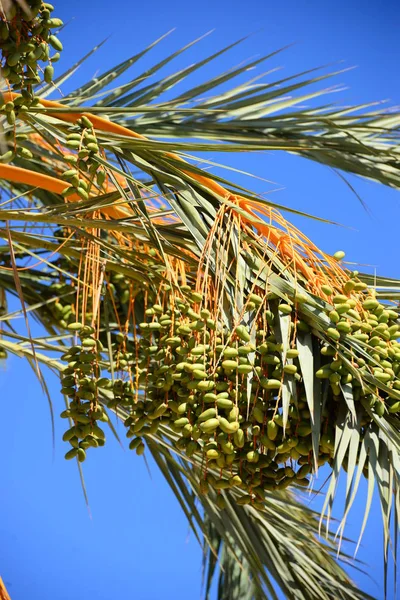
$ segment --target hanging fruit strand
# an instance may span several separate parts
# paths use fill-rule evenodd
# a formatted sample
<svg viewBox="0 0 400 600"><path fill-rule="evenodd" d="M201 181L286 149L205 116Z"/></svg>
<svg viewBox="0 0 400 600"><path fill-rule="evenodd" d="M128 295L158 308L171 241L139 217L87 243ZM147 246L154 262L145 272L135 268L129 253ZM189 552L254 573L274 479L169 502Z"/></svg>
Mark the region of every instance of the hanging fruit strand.
<svg viewBox="0 0 400 600"><path fill-rule="evenodd" d="M287 234L257 218L255 211L271 217L273 213L269 208L268 212L262 204L232 194L216 182L204 176L188 171L183 171L199 183L221 198L236 204L259 222L248 220L243 215L243 220L249 227L253 227L262 235L268 238L269 242L275 246L281 254L293 262L294 267L308 280L312 288L319 290L322 284L332 280L332 274L339 274L341 269L329 256L320 251L313 245L308 242L302 242L301 247L307 254L312 256L315 264L320 264L322 260L317 258L316 251L322 257L325 263L318 277L315 276L315 270L308 266L298 252L294 253L287 241ZM60 103L39 98L42 107L52 109L61 109L54 114L58 119L75 124L80 123L85 127L138 139L146 139L145 137L122 126L87 112L67 113L61 110L65 107ZM39 176L35 174L23 173L14 171L15 167L7 165L0 165L0 177L26 183L39 187L43 185L52 187L55 193L67 194L71 201L82 199L82 191L76 194L74 187L61 184L60 180L50 181L47 176ZM130 214L126 208L112 206L103 210L114 218L124 218ZM12 101L16 95L12 93L7 93L3 95L5 101ZM71 139L69 144L75 144L71 148L81 148L81 141ZM170 157L185 162L178 155L171 153L165 153ZM95 142L88 142L93 145L92 151L98 151L98 147ZM20 176L24 179L14 179Z"/></svg>

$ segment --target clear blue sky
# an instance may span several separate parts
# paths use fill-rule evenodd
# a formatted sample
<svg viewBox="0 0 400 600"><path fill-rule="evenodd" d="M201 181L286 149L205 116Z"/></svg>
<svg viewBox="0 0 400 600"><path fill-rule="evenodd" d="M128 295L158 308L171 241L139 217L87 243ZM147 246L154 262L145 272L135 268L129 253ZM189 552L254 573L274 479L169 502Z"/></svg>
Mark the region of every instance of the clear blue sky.
<svg viewBox="0 0 400 600"><path fill-rule="evenodd" d="M106 447L92 452L84 467L93 518L88 518L75 465L64 461L61 423L56 423L57 442L53 458L48 405L31 370L22 361L12 357L0 372L0 447L3 464L0 485L0 570L13 600L121 599L156 600L183 600L200 598L201 553L175 500L151 461L151 479L142 460L110 439ZM247 34L255 33L249 40L218 61L221 72L245 59L296 42L295 46L273 60L273 66L284 66L287 74L343 59L343 66L359 66L356 70L341 75L336 81L350 87L334 99L341 104L390 99L390 105L400 103L399 62L399 5L393 0L366 3L359 0L322 3L315 0L274 3L259 1L218 0L193 3L183 0L140 3L123 0L114 3L103 0L56 0L57 15L70 22L62 37L65 49L59 69L66 68L106 36L113 35L106 45L73 79L77 84L133 54L173 27L178 29L134 70L133 74L214 27L216 31L176 63L176 70ZM398 240L399 193L353 177L349 178L372 211L367 215L351 192L332 171L292 156L271 153L249 157L239 155L230 157L230 164L279 183L285 189L273 195L275 201L348 224L349 229L340 229L297 218L293 221L327 252L345 249L349 260L376 266L380 273L400 278L400 267L392 240ZM368 572L378 580L382 577L379 506L374 505L359 557L367 563ZM382 585L375 585L360 574L354 578L380 600L384 597ZM346 533L356 538L363 508L361 502L356 508ZM270 187L262 182L237 177L237 181L263 193ZM50 385L57 414L63 409L55 378Z"/></svg>

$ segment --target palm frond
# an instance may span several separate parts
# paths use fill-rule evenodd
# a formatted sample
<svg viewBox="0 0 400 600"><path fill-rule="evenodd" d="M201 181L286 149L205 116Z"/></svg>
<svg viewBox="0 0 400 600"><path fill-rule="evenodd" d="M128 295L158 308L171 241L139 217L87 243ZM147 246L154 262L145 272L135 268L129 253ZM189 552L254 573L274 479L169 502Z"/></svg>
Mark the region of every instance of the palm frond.
<svg viewBox="0 0 400 600"><path fill-rule="evenodd" d="M312 106L312 99L340 90L339 86L312 92L307 89L324 80L343 74L345 70L309 77L313 70L264 83L241 83L222 93L217 92L218 86L241 75L276 56L279 50L188 89L174 98L162 101L163 94L178 83L182 83L194 71L206 65L243 40L241 40L183 70L152 83L147 80L162 67L191 46L190 44L134 79L123 88L119 88L100 99L90 95L90 86L71 93L64 103L67 109L89 103L92 112L100 109L111 118L131 130L156 139L168 139L177 147L180 138L193 139L192 150L198 152L209 150L209 145L201 146L198 140L209 140L214 151L277 149L289 151L344 171L373 179L394 187L399 187L398 142L400 118L399 113L390 109L376 111L374 104L361 106L338 108L334 105ZM113 81L130 66L128 60L99 77L94 86L96 92L108 85L110 76ZM304 89L308 91L298 96L293 94ZM306 108L302 108L305 103L311 104ZM132 93L131 88L140 88Z"/></svg>

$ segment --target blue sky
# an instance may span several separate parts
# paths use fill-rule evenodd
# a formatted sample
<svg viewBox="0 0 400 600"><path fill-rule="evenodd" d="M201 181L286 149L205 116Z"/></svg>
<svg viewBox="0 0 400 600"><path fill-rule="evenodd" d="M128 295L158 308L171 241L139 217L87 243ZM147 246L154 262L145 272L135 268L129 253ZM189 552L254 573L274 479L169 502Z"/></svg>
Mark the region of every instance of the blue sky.
<svg viewBox="0 0 400 600"><path fill-rule="evenodd" d="M49 408L31 369L13 356L0 371L0 395L2 406L0 425L0 448L4 460L0 485L0 569L13 600L59 600L93 598L100 600L134 598L140 600L183 600L200 597L201 553L180 509L155 466L150 462L151 478L143 461L110 438L106 448L91 452L84 470L91 511L88 516L75 466L63 460L64 448L61 439L63 424L56 422L56 448L52 454ZM174 64L178 70L247 34L254 34L203 74L192 77L191 84L248 59L294 42L294 46L273 60L266 68L283 66L286 75L337 61L332 70L357 65L357 69L338 76L333 83L345 84L350 88L329 98L341 105L389 99L388 105L400 104L398 23L400 10L396 1L364 3L360 1L325 3L315 1L275 3L260 1L217 0L196 4L181 0L169 3L156 0L150 3L62 0L56 3L56 14L69 23L62 36L65 48L58 70L64 69L111 33L106 46L82 68L73 81L78 84L138 51L172 28L176 30L132 71L132 76L207 31L216 30ZM346 224L347 228L337 228L298 218L292 220L327 252L345 249L348 260L365 264L385 275L400 277L400 269L393 241L398 239L399 193L371 182L348 178L371 209L368 215L339 177L325 167L291 156L273 152L266 154L229 156L229 164L277 183L282 190L271 195L275 201ZM371 576L378 580L382 577L379 505L375 502L359 555ZM271 189L271 185L227 172L223 174L261 193ZM363 575L354 575L357 582L380 600L384 597L381 583L373 584ZM354 509L346 534L357 538L363 506L361 502ZM49 382L57 414L63 409L56 379Z"/></svg>

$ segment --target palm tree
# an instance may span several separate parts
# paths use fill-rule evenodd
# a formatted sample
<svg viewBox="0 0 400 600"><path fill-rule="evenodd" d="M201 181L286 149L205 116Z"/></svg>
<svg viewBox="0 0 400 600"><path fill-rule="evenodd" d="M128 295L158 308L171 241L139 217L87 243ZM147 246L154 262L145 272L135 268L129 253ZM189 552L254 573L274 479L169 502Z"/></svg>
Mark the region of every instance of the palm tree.
<svg viewBox="0 0 400 600"><path fill-rule="evenodd" d="M309 92L308 87L331 76L305 72L270 83L246 82L220 94L216 88L269 59L274 53L223 73L171 99L163 99L163 94L234 45L153 83L150 78L190 46L181 49L127 83L119 85L119 78L162 39L57 101L47 100L97 48L55 79L47 42L60 52L63 46L52 31L62 26L47 4L22 2L5 4L0 32L3 61L2 150L0 169L3 189L0 280L4 326L0 344L3 359L9 351L29 361L47 393L44 367L59 373L66 407L61 416L70 424L63 439L71 444L65 458L76 458L80 470L90 448L105 445L104 424L116 435L109 413L124 421L132 450L150 453L176 496L197 539L205 546L206 597L216 576L219 580L218 596L222 599L278 598L278 588L288 599L371 598L353 585L335 556L339 546L329 524L339 473L347 470L346 505L339 529L340 537L363 475L368 479L367 517L373 488L379 489L385 539L385 564L391 542L396 561L397 534L391 541L390 523L399 519L399 393L397 332L399 284L396 280L351 272L343 266L343 255L328 256L285 219L281 211L304 214L262 199L250 190L209 172L204 153L284 150L346 172L399 188L398 114L366 106L340 109L327 105L307 110L298 106L326 92ZM298 495L324 463L329 470L329 486L321 515L306 508ZM27 334L16 333L7 317L6 294L17 296L26 322ZM47 334L34 341L29 331L29 317L38 319Z"/></svg>

